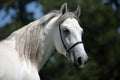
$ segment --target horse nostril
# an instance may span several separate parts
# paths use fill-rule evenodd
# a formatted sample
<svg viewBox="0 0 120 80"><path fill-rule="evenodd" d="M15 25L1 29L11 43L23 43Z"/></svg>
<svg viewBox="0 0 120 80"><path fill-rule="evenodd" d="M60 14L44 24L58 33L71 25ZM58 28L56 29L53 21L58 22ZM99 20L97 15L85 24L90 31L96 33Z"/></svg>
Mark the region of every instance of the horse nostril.
<svg viewBox="0 0 120 80"><path fill-rule="evenodd" d="M77 61L79 64L80 66L82 63L82 61L80 56Z"/></svg>

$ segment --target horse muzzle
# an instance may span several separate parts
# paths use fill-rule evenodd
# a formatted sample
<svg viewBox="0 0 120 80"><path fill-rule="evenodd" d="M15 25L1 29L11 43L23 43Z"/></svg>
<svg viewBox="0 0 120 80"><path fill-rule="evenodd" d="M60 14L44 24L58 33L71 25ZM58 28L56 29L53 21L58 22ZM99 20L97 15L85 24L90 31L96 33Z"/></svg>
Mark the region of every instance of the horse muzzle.
<svg viewBox="0 0 120 80"><path fill-rule="evenodd" d="M88 61L88 58L84 59L83 59L80 57L78 57L76 61L73 63L75 64L73 64L75 69L83 69L86 65Z"/></svg>
<svg viewBox="0 0 120 80"><path fill-rule="evenodd" d="M73 65L75 69L83 69L86 65L88 61L88 56L87 55L83 56L79 56L78 58L78 56L74 51L70 51L72 52L69 52L66 56L68 59Z"/></svg>

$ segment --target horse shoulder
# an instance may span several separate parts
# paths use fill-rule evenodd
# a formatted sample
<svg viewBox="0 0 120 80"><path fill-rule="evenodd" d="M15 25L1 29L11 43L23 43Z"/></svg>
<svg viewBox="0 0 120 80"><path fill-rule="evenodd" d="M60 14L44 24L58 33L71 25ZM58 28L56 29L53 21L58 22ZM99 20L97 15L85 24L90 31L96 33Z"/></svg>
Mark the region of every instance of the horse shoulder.
<svg viewBox="0 0 120 80"><path fill-rule="evenodd" d="M15 49L15 43L10 41L3 41L1 42L0 43L0 80L40 80L37 70L35 67L30 65L28 66L27 62L25 60L21 60L21 58L20 58L18 53Z"/></svg>

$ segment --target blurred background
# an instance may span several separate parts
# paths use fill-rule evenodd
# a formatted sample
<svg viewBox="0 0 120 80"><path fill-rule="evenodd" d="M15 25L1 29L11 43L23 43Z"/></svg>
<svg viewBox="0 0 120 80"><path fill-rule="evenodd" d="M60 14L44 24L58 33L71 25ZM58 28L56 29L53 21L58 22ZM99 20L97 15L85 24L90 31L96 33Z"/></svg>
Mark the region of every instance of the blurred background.
<svg viewBox="0 0 120 80"><path fill-rule="evenodd" d="M75 70L71 64L69 63L65 57L56 53L53 53L51 57L39 73L41 77L41 80L120 80L120 0L0 0L0 40L4 39L12 33L12 32L34 20L39 19L39 18L52 10L58 10L62 4L66 2L68 3L68 7L70 11L74 11L76 9L77 5L80 5L81 9L80 24L83 29L84 29L83 40L85 49L90 58L89 62L88 62L86 67L82 70Z"/></svg>

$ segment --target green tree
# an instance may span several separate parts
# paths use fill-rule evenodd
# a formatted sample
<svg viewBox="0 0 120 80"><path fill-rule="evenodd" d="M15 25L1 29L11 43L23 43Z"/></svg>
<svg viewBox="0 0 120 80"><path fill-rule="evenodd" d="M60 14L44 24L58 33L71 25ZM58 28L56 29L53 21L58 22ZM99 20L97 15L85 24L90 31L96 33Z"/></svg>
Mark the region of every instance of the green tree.
<svg viewBox="0 0 120 80"><path fill-rule="evenodd" d="M6 38L9 34L10 36L10 32L11 33L17 29L27 24L32 21L33 21L33 13L28 13L25 8L27 4L31 2L33 0L0 0L0 9L5 9L7 13L6 15L7 17L8 15L7 14L9 14L9 10L12 9L16 11L16 14L12 16L12 18L13 22L10 24L5 25L4 27L0 27L0 40Z"/></svg>

